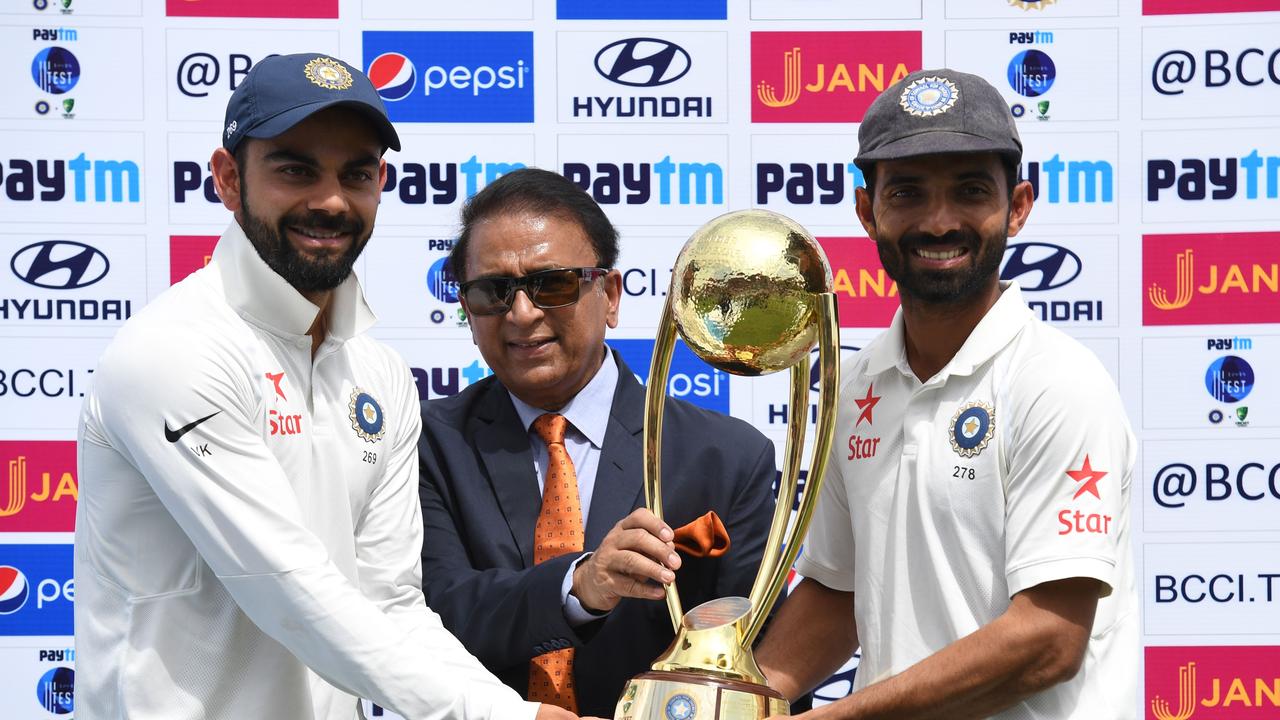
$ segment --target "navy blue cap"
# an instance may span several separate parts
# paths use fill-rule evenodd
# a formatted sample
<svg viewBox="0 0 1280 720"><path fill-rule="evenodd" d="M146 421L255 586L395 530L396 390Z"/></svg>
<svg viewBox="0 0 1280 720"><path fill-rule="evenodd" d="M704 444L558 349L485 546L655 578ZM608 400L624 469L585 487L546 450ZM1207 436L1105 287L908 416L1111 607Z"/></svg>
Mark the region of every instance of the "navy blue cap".
<svg viewBox="0 0 1280 720"><path fill-rule="evenodd" d="M1022 143L1007 103L992 85L977 75L943 68L913 72L881 93L870 105L859 127L859 153L853 162L865 172L874 162L937 154L992 152L1018 162L1022 154Z"/></svg>
<svg viewBox="0 0 1280 720"><path fill-rule="evenodd" d="M233 93L226 108L222 146L232 153L245 137L272 138L285 132L314 113L335 106L348 107L365 115L377 130L384 148L400 150L400 142L381 99L365 74L340 60L316 53L270 56L256 63Z"/></svg>

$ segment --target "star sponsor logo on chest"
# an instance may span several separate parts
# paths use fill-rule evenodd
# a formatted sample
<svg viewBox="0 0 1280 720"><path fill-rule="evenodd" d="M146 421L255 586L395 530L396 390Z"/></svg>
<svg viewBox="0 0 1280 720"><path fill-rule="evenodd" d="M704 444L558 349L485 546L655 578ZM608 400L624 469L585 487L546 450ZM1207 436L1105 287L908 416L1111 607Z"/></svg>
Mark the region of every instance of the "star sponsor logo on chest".
<svg viewBox="0 0 1280 720"><path fill-rule="evenodd" d="M303 434L303 414L291 412L290 408L278 409L273 407L268 409L268 427L270 436L297 436ZM265 372L264 377L271 382L274 400L277 405L288 400L286 392L286 374L283 370L279 372Z"/></svg>
<svg viewBox="0 0 1280 720"><path fill-rule="evenodd" d="M855 432L849 436L848 442L849 454L847 460L860 460L873 458L877 451L881 437L866 437L859 434L857 430L865 421L869 427L873 424L873 410L882 397L874 395L874 384L869 384L864 397L855 397L854 401L860 413L855 424Z"/></svg>
<svg viewBox="0 0 1280 720"><path fill-rule="evenodd" d="M1112 517L1103 513L1082 511L1078 508L1066 508L1058 512L1059 535L1080 534L1110 534ZM1097 500L1101 500L1101 494L1097 483L1110 473L1093 467L1089 455L1086 454L1080 468L1074 470L1068 469L1064 473L1077 484L1071 499L1075 501L1086 495L1093 495Z"/></svg>
<svg viewBox="0 0 1280 720"><path fill-rule="evenodd" d="M961 406L953 416L951 425L950 442L953 450L962 457L972 458L980 454L987 446L996 431L995 412L993 405L980 401L971 401Z"/></svg>
<svg viewBox="0 0 1280 720"><path fill-rule="evenodd" d="M383 411L377 400L368 392L358 387L352 389L349 406L351 425L357 436L367 442L372 443L380 441L385 433L385 419Z"/></svg>

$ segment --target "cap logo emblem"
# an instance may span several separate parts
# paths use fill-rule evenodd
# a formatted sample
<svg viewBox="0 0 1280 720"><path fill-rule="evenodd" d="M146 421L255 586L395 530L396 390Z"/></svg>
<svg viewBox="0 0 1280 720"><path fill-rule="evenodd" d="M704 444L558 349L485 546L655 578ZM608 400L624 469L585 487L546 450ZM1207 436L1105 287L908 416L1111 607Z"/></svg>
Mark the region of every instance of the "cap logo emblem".
<svg viewBox="0 0 1280 720"><path fill-rule="evenodd" d="M906 112L917 117L931 117L945 113L953 107L959 98L959 91L956 85L948 79L935 76L915 80L902 91L899 103Z"/></svg>
<svg viewBox="0 0 1280 720"><path fill-rule="evenodd" d="M340 63L332 58L318 57L307 63L304 70L306 77L314 84L323 88L333 90L347 90L353 85L353 79L351 73Z"/></svg>
<svg viewBox="0 0 1280 720"><path fill-rule="evenodd" d="M226 127L226 138L230 138L236 131L238 127L238 123L235 119Z"/></svg>

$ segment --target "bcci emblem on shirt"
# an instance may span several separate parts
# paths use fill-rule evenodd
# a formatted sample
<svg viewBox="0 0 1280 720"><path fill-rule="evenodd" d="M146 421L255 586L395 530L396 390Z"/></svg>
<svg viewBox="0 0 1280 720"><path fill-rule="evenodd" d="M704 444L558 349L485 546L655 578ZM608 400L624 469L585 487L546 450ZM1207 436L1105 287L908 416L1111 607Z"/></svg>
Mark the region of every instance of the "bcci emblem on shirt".
<svg viewBox="0 0 1280 720"><path fill-rule="evenodd" d="M973 401L962 406L952 418L951 445L954 451L962 457L971 458L979 454L987 445L994 433L995 423L995 415L993 407L980 401Z"/></svg>
<svg viewBox="0 0 1280 720"><path fill-rule="evenodd" d="M379 441L385 433L385 425L383 412L378 402L369 394L359 388L353 388L349 405L352 428L356 431L357 436L371 443Z"/></svg>

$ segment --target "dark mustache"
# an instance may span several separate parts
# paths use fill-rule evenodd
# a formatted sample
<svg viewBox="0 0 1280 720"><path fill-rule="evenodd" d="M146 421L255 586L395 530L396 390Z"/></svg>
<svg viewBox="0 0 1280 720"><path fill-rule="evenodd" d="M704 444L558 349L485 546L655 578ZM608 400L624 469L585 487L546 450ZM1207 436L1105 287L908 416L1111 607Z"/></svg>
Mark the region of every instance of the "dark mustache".
<svg viewBox="0 0 1280 720"><path fill-rule="evenodd" d="M351 234L358 236L363 234L364 223L358 219L345 215L333 215L326 213L310 213L308 214L294 214L283 217L281 221L282 225L326 232L335 232Z"/></svg>
<svg viewBox="0 0 1280 720"><path fill-rule="evenodd" d="M972 248L980 245L980 238L975 230L964 229L958 229L946 232L943 236L917 232L905 234L900 241L900 245L906 250L937 245L964 245Z"/></svg>

